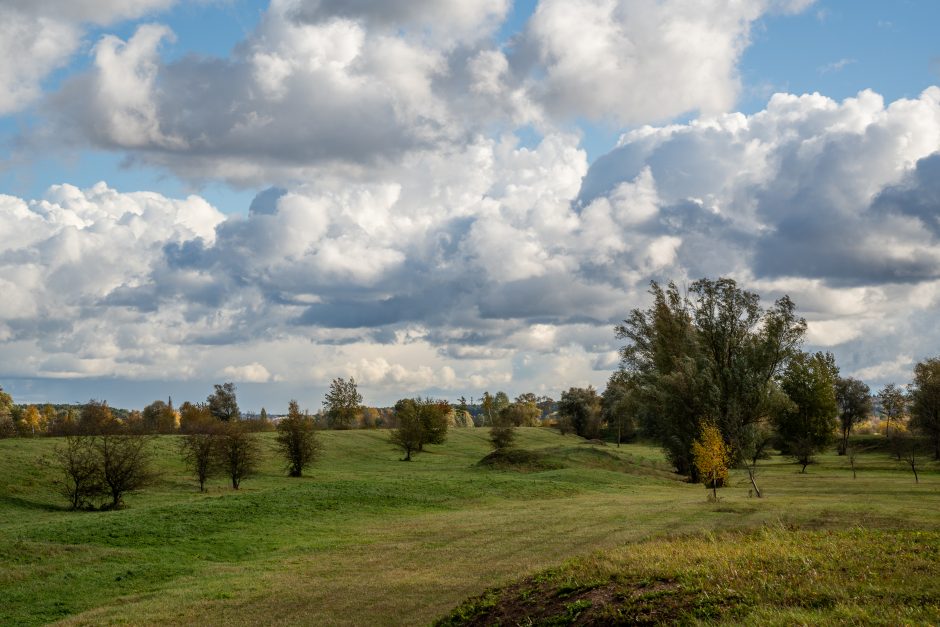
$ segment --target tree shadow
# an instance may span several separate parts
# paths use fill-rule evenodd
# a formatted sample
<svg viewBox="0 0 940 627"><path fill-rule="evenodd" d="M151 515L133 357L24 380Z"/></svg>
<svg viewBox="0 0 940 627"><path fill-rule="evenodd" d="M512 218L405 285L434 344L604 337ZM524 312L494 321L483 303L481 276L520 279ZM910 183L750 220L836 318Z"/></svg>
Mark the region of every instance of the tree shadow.
<svg viewBox="0 0 940 627"><path fill-rule="evenodd" d="M21 497L10 495L0 495L0 507L6 506L29 510L38 511L56 512L61 511L69 511L68 507L60 504L29 500Z"/></svg>

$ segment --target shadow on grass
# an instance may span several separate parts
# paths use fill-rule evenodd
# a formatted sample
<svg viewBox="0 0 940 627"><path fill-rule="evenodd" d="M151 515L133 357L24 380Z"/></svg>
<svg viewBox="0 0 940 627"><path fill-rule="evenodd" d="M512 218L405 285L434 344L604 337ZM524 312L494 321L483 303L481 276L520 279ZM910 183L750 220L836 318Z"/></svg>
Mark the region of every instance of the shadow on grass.
<svg viewBox="0 0 940 627"><path fill-rule="evenodd" d="M16 508L36 511L59 512L71 511L67 506L58 504L40 501L35 501L11 495L0 495L0 507L7 506Z"/></svg>

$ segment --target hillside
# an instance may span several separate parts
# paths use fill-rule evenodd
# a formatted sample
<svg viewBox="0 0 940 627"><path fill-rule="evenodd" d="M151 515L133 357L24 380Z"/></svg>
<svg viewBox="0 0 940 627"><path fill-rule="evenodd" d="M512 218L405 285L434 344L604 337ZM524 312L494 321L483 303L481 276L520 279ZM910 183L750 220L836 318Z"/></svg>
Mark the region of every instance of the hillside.
<svg viewBox="0 0 940 627"><path fill-rule="evenodd" d="M207 494L199 494L178 460L176 436L155 438L160 479L155 486L127 498L128 509L112 512L68 512L52 486L51 471L36 461L57 443L50 439L0 440L0 624L35 624L63 620L67 625L112 622L199 624L425 624L448 613L462 600L597 550L623 550L629 543L704 531L719 533L769 524L822 529L869 528L936 529L940 513L940 478L935 467L923 471L920 485L881 453L863 459L858 481L833 455L801 476L785 459L770 460L760 478L769 498L748 499L746 481L734 476L718 507L706 503L703 487L678 482L667 472L657 449L642 445L602 446L534 427L521 430L520 444L560 467L542 471L493 470L476 466L489 451L484 430L453 430L446 444L434 447L403 464L382 431L323 432L324 455L307 478L289 479L271 450L260 473L233 493L220 478L212 481Z"/></svg>

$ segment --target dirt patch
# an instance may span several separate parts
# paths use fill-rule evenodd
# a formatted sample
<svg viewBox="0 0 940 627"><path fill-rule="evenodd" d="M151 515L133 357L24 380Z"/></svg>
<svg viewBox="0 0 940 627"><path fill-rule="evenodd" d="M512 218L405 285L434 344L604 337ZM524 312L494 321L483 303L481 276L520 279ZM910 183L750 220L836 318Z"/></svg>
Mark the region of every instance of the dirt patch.
<svg viewBox="0 0 940 627"><path fill-rule="evenodd" d="M733 613L737 599L732 596L719 596L707 594L676 579L665 579L625 581L619 578L604 582L576 585L566 585L555 582L532 579L467 600L449 616L434 624L441 626L542 625L649 625L719 619Z"/></svg>

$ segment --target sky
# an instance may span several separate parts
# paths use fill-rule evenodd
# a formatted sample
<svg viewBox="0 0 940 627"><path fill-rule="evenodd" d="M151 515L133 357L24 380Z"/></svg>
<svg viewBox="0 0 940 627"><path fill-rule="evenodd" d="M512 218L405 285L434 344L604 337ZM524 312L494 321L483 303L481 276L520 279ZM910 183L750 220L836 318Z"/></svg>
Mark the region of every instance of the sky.
<svg viewBox="0 0 940 627"><path fill-rule="evenodd" d="M0 385L23 403L105 401L136 409L156 399L203 400L216 382L235 381L242 409L282 412L292 398L316 412L333 377L355 377L367 404L383 406L413 395L479 398L484 390L553 395L573 386L602 386L619 362L613 325L649 302L648 283L729 276L770 303L787 293L809 323L805 349L833 351L843 374L860 378L873 387L910 381L913 364L940 351L940 47L935 36L940 3L922 0L271 0L0 0Z"/></svg>

